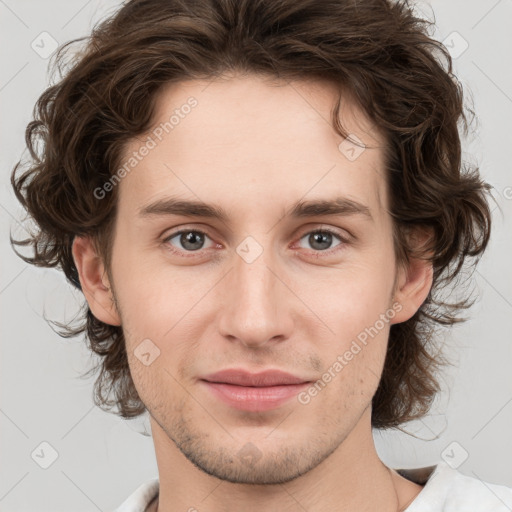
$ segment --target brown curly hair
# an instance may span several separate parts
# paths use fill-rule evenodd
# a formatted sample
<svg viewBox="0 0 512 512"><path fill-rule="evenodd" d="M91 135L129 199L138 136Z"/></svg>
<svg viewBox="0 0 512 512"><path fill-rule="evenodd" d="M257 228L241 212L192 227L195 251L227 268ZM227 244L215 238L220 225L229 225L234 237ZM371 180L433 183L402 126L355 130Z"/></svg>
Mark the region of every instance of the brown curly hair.
<svg viewBox="0 0 512 512"><path fill-rule="evenodd" d="M61 76L39 97L25 135L30 155L29 162L18 161L10 178L17 197L36 224L37 230L24 240L10 239L14 249L26 262L45 267L60 267L74 287L81 288L71 250L75 235L91 235L109 270L111 262L112 231L116 215L117 189L101 200L92 192L109 180L119 165L124 146L150 128L157 94L164 84L189 79L209 79L230 71L261 74L289 80L309 78L334 82L341 93L332 112L332 125L338 134L347 136L338 118L342 91L350 95L387 138L387 168L397 261L406 262L413 252L407 234L414 227L428 228L434 233L427 251L434 270L433 286L425 302L410 320L392 326L382 377L372 403L372 427L390 428L427 414L440 387L435 373L448 362L435 346L435 328L460 321L460 310L471 305L469 297L450 303L440 293L459 275L468 259L474 265L487 246L492 221L488 203L490 186L480 179L477 167L462 162L459 122L468 134L468 111L464 105L462 87L453 74L451 57L443 45L430 37L427 29L435 23L419 17L405 0L131 0L106 20L95 26L90 36L76 39L60 47L53 61ZM95 404L126 418L138 416L145 411L130 374L122 328L99 322L85 303L79 325L60 325L59 335L67 337L85 333L89 348L101 358L94 390ZM30 256L20 254L14 246L29 246L33 252Z"/></svg>

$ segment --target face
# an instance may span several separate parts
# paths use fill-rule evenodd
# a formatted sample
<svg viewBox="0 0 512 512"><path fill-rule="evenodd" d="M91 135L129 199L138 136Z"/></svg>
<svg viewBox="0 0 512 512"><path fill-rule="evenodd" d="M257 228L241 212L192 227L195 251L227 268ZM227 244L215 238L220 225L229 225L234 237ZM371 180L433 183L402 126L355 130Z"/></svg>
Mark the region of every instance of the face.
<svg viewBox="0 0 512 512"><path fill-rule="evenodd" d="M124 163L135 153L144 155L117 185L119 196L110 278L123 331L133 380L156 428L200 469L221 479L242 483L275 483L289 481L319 465L364 421L368 432L372 398L377 388L384 362L390 325L401 316L394 292L397 276L383 158L384 140L348 98L342 102L341 121L348 133L356 135L367 147L363 151L334 133L329 114L335 100L335 87L325 83L274 82L254 75L228 77L213 82L191 81L169 86L159 96L152 131L127 145ZM229 376L211 377L213 373L233 369L255 374L275 369L295 376L296 385L282 379L229 383ZM188 210L183 203L192 201L213 207ZM330 209L310 205L332 203Z"/></svg>

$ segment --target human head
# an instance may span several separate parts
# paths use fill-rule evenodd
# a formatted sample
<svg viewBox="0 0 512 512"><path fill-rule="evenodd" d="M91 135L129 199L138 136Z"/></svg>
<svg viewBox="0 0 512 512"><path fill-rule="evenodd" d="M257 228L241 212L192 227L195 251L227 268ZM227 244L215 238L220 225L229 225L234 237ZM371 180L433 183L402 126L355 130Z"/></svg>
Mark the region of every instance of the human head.
<svg viewBox="0 0 512 512"><path fill-rule="evenodd" d="M27 243L34 248L34 256L26 260L41 266L61 266L71 283L80 286L71 246L76 236L92 235L109 269L119 190L124 183L105 191L104 186L120 168L128 141L135 141L152 126L155 102L163 86L193 79L206 80L234 71L278 77L292 83L308 78L335 85L341 93L330 120L337 133L347 135L338 121L338 108L350 97L383 136L385 141L387 181L397 263L404 264L414 255L414 227L432 235L422 252L433 264L433 286L420 309L408 320L391 326L385 366L372 403L372 426L388 428L425 414L438 388L434 374L439 361L429 349L431 331L435 325L454 322L456 309L436 300L436 294L458 274L466 257L480 256L487 244L491 220L485 197L486 188L475 169L462 166L458 122L464 119L461 88L451 74L451 61L446 51L426 34L427 23L417 18L405 2L366 1L357 3L336 1L234 1L208 2L132 1L95 29L86 46L61 81L49 88L39 99L35 120L27 127L27 140L33 161L24 174L12 177L17 195L41 229ZM96 388L98 401L105 406L116 405L124 417L136 416L145 410L131 379L122 328L99 321L88 308L82 325L70 331L87 333L92 349L104 358ZM38 140L44 144L38 153Z"/></svg>

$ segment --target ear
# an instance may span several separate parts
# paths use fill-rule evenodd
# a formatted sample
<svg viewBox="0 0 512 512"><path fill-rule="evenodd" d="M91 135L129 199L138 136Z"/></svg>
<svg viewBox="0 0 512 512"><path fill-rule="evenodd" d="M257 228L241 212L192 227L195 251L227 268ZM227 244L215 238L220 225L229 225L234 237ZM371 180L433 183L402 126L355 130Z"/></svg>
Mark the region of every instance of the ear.
<svg viewBox="0 0 512 512"><path fill-rule="evenodd" d="M82 290L89 305L90 310L97 319L104 323L112 325L121 325L120 317L114 302L114 296L111 290L111 286L102 259L97 252L94 243L90 237L77 237L73 240L72 251L73 258L77 269Z"/></svg>
<svg viewBox="0 0 512 512"><path fill-rule="evenodd" d="M420 232L416 232L410 240L414 248L414 253L423 253L424 257L419 257L409 256L409 262L405 263L399 267L395 284L394 301L401 305L401 308L393 318L390 323L395 324L407 321L416 313L426 299L431 289L433 282L433 270L432 263L427 258L428 254L423 250L430 238L430 233L425 231Z"/></svg>

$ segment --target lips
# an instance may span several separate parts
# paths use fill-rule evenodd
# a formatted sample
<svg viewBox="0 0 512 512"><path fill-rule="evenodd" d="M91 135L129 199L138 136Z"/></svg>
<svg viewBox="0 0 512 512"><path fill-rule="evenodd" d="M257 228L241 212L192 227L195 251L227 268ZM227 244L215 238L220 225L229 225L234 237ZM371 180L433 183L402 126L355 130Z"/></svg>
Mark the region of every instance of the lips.
<svg viewBox="0 0 512 512"><path fill-rule="evenodd" d="M279 370L269 370L259 373L252 373L239 369L231 369L204 376L201 381L211 394L233 408L246 411L261 412L277 408L289 401L310 384L310 381Z"/></svg>
<svg viewBox="0 0 512 512"><path fill-rule="evenodd" d="M215 383L221 383L249 387L263 387L301 384L307 382L307 380L279 370L269 370L258 373L252 373L239 369L225 370L203 377L203 380Z"/></svg>

